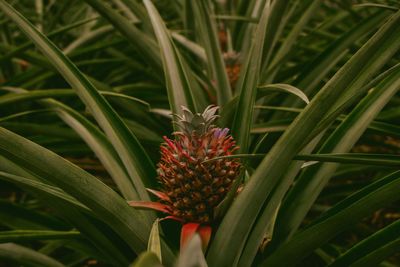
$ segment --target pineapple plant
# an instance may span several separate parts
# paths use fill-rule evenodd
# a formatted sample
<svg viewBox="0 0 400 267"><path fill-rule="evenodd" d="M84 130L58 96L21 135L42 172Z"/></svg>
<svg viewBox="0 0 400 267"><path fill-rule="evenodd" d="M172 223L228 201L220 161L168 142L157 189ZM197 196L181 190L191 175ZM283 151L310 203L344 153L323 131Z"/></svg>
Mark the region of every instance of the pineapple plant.
<svg viewBox="0 0 400 267"><path fill-rule="evenodd" d="M400 13L398 3L392 0L367 1L313 0L141 1L119 0L50 1L38 0L0 1L0 266L166 266L379 266L399 266L399 240L400 163L395 141L399 139L400 67ZM156 214L139 208L156 209L164 219L156 219ZM247 166L245 184L239 172ZM170 135L171 118L175 128ZM182 225L181 235L176 229Z"/></svg>
<svg viewBox="0 0 400 267"><path fill-rule="evenodd" d="M160 202L130 201L129 204L134 207L141 207L153 209L169 214L168 218L182 222L184 225L182 229L181 243L188 239L187 229L203 229L199 232L204 240L208 240L211 233L211 225L216 223L217 217L214 211L231 189L233 181L240 175L241 165L237 158L223 158L229 156L238 149L232 136L228 134L229 128L217 128L213 123L217 118L216 113L219 107L210 105L201 113L192 113L187 107L182 107L183 115L175 115L177 131L173 133L175 140L164 137L165 142L161 146L161 159L157 166L158 180L161 185L161 191L147 189L152 193L160 198Z"/></svg>

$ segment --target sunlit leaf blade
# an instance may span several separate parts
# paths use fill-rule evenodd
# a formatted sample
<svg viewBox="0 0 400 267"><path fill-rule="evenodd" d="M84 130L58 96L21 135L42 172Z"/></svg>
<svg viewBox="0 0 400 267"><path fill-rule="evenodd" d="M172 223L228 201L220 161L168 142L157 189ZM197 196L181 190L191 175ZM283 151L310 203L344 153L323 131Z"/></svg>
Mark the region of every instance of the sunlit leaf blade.
<svg viewBox="0 0 400 267"><path fill-rule="evenodd" d="M11 261L15 263L30 266L56 267L65 267L65 265L54 259L48 256L26 247L22 246L12 243L5 243L0 245L0 258Z"/></svg>
<svg viewBox="0 0 400 267"><path fill-rule="evenodd" d="M0 0L0 9L11 19L15 22L18 26L35 44L70 84L90 110L92 114L103 129L108 137L111 143L116 147L120 157L131 177L132 182L142 199L147 199L149 198L146 190L144 184L149 185L153 184L155 173L155 168L142 147L136 138L126 126L118 115L98 92L96 89L76 67L71 61L62 54L60 50L43 35L34 28L26 19L3 0Z"/></svg>
<svg viewBox="0 0 400 267"><path fill-rule="evenodd" d="M150 234L148 244L147 251L153 252L156 255L160 262L162 262L161 243L160 239L159 224L159 219L156 219L156 220L153 225Z"/></svg>

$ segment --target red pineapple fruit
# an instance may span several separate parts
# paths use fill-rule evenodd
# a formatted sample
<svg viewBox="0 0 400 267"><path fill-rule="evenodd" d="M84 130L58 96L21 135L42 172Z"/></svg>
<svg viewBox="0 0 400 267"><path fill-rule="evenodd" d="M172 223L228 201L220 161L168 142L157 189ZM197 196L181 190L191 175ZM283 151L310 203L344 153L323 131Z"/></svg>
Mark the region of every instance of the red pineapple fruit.
<svg viewBox="0 0 400 267"><path fill-rule="evenodd" d="M160 198L160 202L148 202L132 201L128 203L132 206L155 209L170 215L166 218L174 219L183 223L181 239L181 246L192 235L196 232L200 234L205 246L210 238L211 232L211 226L216 220L214 211L224 198L231 188L234 180L239 176L241 165L238 159L232 158L220 158L212 161L213 158L231 155L238 148L235 143L227 128L219 128L212 124L217 118L216 112L219 108L215 106L208 106L204 112L194 114L183 106L183 116L174 115L178 131L174 133L175 141L164 136L165 143L161 144L161 159L158 165L158 179L161 185L161 191L148 190Z"/></svg>

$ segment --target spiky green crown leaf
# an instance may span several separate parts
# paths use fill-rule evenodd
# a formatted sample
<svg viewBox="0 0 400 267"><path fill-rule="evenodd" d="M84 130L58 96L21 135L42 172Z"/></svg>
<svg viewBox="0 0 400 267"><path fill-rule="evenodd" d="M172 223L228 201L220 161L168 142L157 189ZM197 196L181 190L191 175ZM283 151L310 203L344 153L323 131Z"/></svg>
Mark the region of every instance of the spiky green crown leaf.
<svg viewBox="0 0 400 267"><path fill-rule="evenodd" d="M194 114L187 108L182 105L183 115L180 116L175 114L176 118L175 124L179 127L179 129L182 133L189 136L194 135L201 136L205 134L213 127L213 123L219 116L215 114L218 110L218 106L210 105L205 109L203 113L196 113Z"/></svg>

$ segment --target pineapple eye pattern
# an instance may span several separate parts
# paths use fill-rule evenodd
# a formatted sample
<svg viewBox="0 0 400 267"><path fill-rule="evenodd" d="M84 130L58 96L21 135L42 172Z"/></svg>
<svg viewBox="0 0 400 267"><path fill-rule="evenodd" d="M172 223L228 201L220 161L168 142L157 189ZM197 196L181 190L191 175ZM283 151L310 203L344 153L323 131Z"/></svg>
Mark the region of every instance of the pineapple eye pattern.
<svg viewBox="0 0 400 267"><path fill-rule="evenodd" d="M179 218L184 222L210 223L214 220L213 213L214 208L223 200L227 193L231 188L233 180L239 175L240 169L240 164L238 160L229 158L218 159L214 161L206 161L215 158L230 155L238 148L233 139L228 133L230 129L224 128L218 128L211 124L217 117L215 113L218 107L209 106L202 114L192 114L188 109L184 108L184 115L178 117L177 124L181 131L174 133L175 140L164 137L165 142L161 147L161 160L158 166L158 178L163 188L163 192L169 197L162 202L168 206L172 216Z"/></svg>
<svg viewBox="0 0 400 267"><path fill-rule="evenodd" d="M231 188L234 180L239 176L241 169L240 161L236 158L220 158L212 160L214 158L231 155L234 151L238 149L232 136L229 135L229 129L216 127L213 123L218 117L217 112L218 106L208 106L203 113L193 114L187 107L182 107L183 114L174 116L178 131L173 133L174 140L164 136L165 142L160 146L161 158L157 166L158 176L157 178L161 186L161 191L148 190L159 198L160 202L129 201L129 204L134 207L154 209L168 214L167 218L174 219L183 223L182 233L189 231L201 231L215 222L214 210L219 205ZM209 239L211 228L206 231Z"/></svg>

